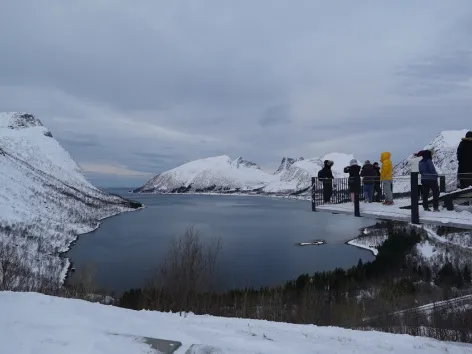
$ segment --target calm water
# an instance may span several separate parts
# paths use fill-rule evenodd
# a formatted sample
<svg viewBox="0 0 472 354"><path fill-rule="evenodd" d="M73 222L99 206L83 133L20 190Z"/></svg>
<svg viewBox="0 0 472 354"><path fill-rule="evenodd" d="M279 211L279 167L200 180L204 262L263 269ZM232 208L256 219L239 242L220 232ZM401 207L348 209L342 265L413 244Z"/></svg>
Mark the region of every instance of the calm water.
<svg viewBox="0 0 472 354"><path fill-rule="evenodd" d="M359 228L373 224L372 220L328 213L312 213L310 202L270 198L226 196L152 195L129 195L126 190L114 190L110 191L144 203L147 207L139 211L127 213L104 220L100 228L94 232L81 236L76 244L67 255L77 268L84 263L96 266L98 283L107 290L120 292L125 289L141 286L163 259L172 236L182 234L188 227L194 225L201 233L203 238L220 235L224 243L219 260L219 283L222 288L275 285L294 279L301 274L355 265L361 257L365 262L374 258L370 252L346 245L344 242L357 236ZM296 246L295 243L310 241L314 239L323 239L328 243L321 246Z"/></svg>

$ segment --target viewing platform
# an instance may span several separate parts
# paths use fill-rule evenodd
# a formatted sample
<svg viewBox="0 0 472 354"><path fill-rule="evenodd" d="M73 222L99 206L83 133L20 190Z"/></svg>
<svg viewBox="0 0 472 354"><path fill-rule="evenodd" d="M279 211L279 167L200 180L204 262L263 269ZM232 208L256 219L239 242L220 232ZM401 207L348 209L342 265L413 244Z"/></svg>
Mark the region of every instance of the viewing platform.
<svg viewBox="0 0 472 354"><path fill-rule="evenodd" d="M430 224L472 230L472 187L461 189L454 189L454 184L447 180L445 176L441 176L439 181L441 193L439 198L440 212L423 210L421 199L418 195L418 184L413 182L417 175L413 177L409 176L394 178L393 182L394 200L394 205L385 205L381 202L385 199L380 193L380 202L365 203L362 192L355 195L355 202L351 201L348 178L333 178L333 194L329 203L325 203L323 199L323 183L317 178L312 178L312 210L318 212L329 212L335 214L342 214L386 220L409 222L415 224ZM432 199L430 195L429 201L431 206ZM417 193L412 195L412 189ZM360 191L364 190L360 184Z"/></svg>

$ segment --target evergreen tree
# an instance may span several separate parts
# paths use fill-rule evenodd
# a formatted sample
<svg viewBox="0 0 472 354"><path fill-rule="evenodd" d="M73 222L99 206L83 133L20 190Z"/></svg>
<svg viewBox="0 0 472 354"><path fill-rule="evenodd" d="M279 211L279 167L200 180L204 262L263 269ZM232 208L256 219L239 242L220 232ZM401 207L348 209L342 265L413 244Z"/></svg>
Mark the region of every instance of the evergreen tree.
<svg viewBox="0 0 472 354"><path fill-rule="evenodd" d="M472 280L471 271L468 265L466 264L464 267L462 274L464 281L465 284L470 284Z"/></svg>

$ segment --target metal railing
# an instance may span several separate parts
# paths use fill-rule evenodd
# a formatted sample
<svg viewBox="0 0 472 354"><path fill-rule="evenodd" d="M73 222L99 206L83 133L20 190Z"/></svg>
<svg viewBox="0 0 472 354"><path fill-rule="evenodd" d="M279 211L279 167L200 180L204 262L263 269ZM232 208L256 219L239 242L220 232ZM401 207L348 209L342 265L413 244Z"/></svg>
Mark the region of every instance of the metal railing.
<svg viewBox="0 0 472 354"><path fill-rule="evenodd" d="M404 209L411 209L411 222L415 224L419 224L419 206L423 204L422 192L426 189L426 183L423 187L424 180L437 181L437 186L439 187L440 199L447 210L454 210L453 202L457 204L466 203L471 199L472 189L467 189L472 187L472 174L461 174L453 173L430 176L424 176L420 177L418 173L412 173L408 176L393 177L393 196L394 200L401 200L404 205L399 206ZM312 210L316 211L317 207L328 203L332 204L353 203L354 215L360 217L360 203L366 200L364 193L364 181L360 178L345 178L321 179L313 176L312 181ZM374 194L372 202L383 202L385 199L382 183L378 179L373 182ZM466 193L456 193L448 194L449 192L460 191L460 186L464 189ZM426 200L431 204L432 196L430 192Z"/></svg>

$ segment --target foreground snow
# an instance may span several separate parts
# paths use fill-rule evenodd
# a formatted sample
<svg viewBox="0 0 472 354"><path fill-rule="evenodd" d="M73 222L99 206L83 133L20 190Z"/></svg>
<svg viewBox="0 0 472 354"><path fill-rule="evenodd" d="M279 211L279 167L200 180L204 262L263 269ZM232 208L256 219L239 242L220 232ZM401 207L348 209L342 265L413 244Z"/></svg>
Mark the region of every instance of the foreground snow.
<svg viewBox="0 0 472 354"><path fill-rule="evenodd" d="M422 353L434 354L439 353L463 354L472 353L472 345L441 342L432 339L375 332L363 332L331 327L318 327L311 325L296 325L255 320L235 319L190 315L183 317L176 314L143 311L139 312L77 300L57 298L34 293L24 293L2 292L0 296L0 339L2 351L6 353L67 354L79 353L102 354L108 353L121 354L156 353L143 341L143 337L158 338L179 341L183 345L175 353L184 353L194 344L200 345L193 348L206 347L207 351L200 352L243 354L260 353L268 354L305 353L341 354L346 353L368 353L372 354L393 353L409 354Z"/></svg>
<svg viewBox="0 0 472 354"><path fill-rule="evenodd" d="M43 277L55 280L63 280L69 263L67 259L60 258L59 254L68 250L69 245L76 239L79 234L91 231L97 227L101 219L129 210L128 203L120 197L108 195L97 189L84 178L79 167L36 117L26 113L0 113L0 258L8 254L9 261L21 261L22 271L35 277Z"/></svg>

